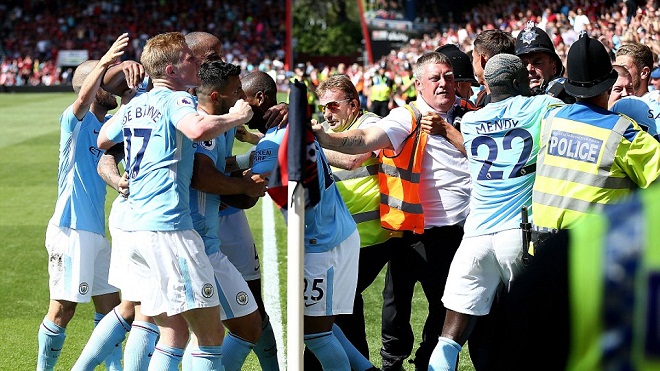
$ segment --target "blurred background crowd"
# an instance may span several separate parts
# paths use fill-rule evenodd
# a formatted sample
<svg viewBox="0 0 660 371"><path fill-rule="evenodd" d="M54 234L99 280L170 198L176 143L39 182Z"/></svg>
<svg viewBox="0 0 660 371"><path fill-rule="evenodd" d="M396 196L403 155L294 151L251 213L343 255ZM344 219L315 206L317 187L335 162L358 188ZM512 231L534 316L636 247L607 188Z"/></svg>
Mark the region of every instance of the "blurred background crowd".
<svg viewBox="0 0 660 371"><path fill-rule="evenodd" d="M105 1L6 1L0 4L2 43L0 47L0 85L44 85L69 84L72 76L72 67L58 65L58 52L62 50L85 49L89 51L89 58L98 59L121 32L129 32L132 42L124 58L139 60L141 50L149 37L161 32L176 30L184 33L195 30L208 31L224 41L225 60L237 64L246 73L254 69L266 71L274 77L283 90L293 72L285 70L285 2L281 0L227 2L211 0L195 2L172 2L161 0L138 2L109 0ZM660 14L656 1L570 0L492 0L478 4L462 14L441 14L442 9L432 2L420 2L418 21L437 25L436 31L411 39L402 47L370 65L361 61L348 66L342 63L335 65L306 63L305 72L315 84L334 73L349 73L357 84L383 64L393 79L399 78L420 55L446 44L455 44L469 55L476 35L484 29L500 29L516 35L532 20L550 35L559 56L565 60L568 49L582 30L601 41L612 54L623 43L634 41L649 45L656 58L660 51ZM366 0L366 11L378 18L402 19L404 0ZM307 61L296 60L294 66Z"/></svg>

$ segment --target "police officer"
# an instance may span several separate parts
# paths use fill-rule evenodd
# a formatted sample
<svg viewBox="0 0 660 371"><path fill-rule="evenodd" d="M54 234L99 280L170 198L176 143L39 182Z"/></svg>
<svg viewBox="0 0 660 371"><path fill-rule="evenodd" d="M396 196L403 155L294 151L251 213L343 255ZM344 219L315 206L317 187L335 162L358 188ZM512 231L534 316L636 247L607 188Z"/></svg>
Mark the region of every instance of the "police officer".
<svg viewBox="0 0 660 371"><path fill-rule="evenodd" d="M541 248L540 244L557 230L572 228L579 219L597 207L614 202L629 194L631 189L638 187L647 188L660 174L660 144L628 117L607 111L609 92L617 78L606 50L600 42L582 33L568 53L568 77L565 84L566 92L577 99L576 103L552 111L545 120L541 134L539 157L537 163L537 175L533 190L534 229L532 238L536 247Z"/></svg>
<svg viewBox="0 0 660 371"><path fill-rule="evenodd" d="M604 206L602 212L584 218L573 229L561 231L548 241L548 248L540 251L524 274L514 282L510 291L504 297L504 316L498 324L498 340L492 353L498 359L491 369L502 370L660 370L660 347L657 309L660 303L660 292L657 288L660 271L660 240L657 227L660 223L660 185L656 184L644 190L640 190L622 202Z"/></svg>
<svg viewBox="0 0 660 371"><path fill-rule="evenodd" d="M368 107L370 111L381 117L386 117L394 106L393 94L394 92L394 81L387 73L387 65L385 61L381 61L375 74L369 79Z"/></svg>
<svg viewBox="0 0 660 371"><path fill-rule="evenodd" d="M535 26L533 21L529 21L523 31L520 32L516 38L515 47L515 53L523 62L526 66L529 74L530 86L534 95L541 94L548 94L558 98L567 103L573 103L576 99L565 93L563 84L565 80L562 76L564 71L564 67L560 58L555 51L553 43L545 31Z"/></svg>
<svg viewBox="0 0 660 371"><path fill-rule="evenodd" d="M310 112L314 116L315 116L318 97L316 93L316 87L313 82L311 78L307 72L307 66L303 63L298 63L294 69L294 75L288 80L293 83L296 79L299 81L304 83L306 87L307 93L307 102L309 106Z"/></svg>

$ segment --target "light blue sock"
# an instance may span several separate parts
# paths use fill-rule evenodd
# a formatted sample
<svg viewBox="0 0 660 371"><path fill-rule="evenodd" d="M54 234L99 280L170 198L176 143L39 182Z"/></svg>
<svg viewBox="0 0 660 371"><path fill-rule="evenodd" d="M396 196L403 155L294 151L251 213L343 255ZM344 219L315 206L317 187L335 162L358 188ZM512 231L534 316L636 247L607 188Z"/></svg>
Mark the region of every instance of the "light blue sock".
<svg viewBox="0 0 660 371"><path fill-rule="evenodd" d="M132 327L125 345L124 366L125 370L138 371L147 371L149 366L150 361L155 351L155 346L159 336L159 331L156 325L148 322L138 321L134 321Z"/></svg>
<svg viewBox="0 0 660 371"><path fill-rule="evenodd" d="M192 341L189 341L184 351L184 353L182 361L182 371L192 371L192 353L197 351L198 353L199 349L196 344L194 346Z"/></svg>
<svg viewBox="0 0 660 371"><path fill-rule="evenodd" d="M222 363L223 358L222 355L222 346L198 346L198 350L192 352L192 370L195 371L212 371L210 370L224 371L225 369Z"/></svg>
<svg viewBox="0 0 660 371"><path fill-rule="evenodd" d="M235 370L240 371L248 355L253 348L255 344L240 338L230 332L225 337L222 344L222 363L226 371L233 371Z"/></svg>
<svg viewBox="0 0 660 371"><path fill-rule="evenodd" d="M122 346L121 346L126 334L130 329L130 325L121 317L115 308L106 316L96 312L94 317L95 327L88 341L78 359L74 365L71 371L93 371L95 367L105 360L106 369L110 371L121 371Z"/></svg>
<svg viewBox="0 0 660 371"><path fill-rule="evenodd" d="M428 371L455 371L457 368L459 354L462 348L458 343L453 340L443 337L439 337L438 343L432 353L429 363Z"/></svg>
<svg viewBox="0 0 660 371"><path fill-rule="evenodd" d="M273 330L268 315L266 315L262 323L262 332L261 336L258 340L253 349L259 361L261 367L263 371L279 371L279 367L277 355L277 346Z"/></svg>
<svg viewBox="0 0 660 371"><path fill-rule="evenodd" d="M63 347L66 336L65 332L67 328L60 327L47 318L44 319L40 326L38 333L38 339L39 351L37 363L37 370L44 370L48 371L53 370Z"/></svg>
<svg viewBox="0 0 660 371"><path fill-rule="evenodd" d="M316 356L322 366L324 371L351 371L349 360L338 339L334 336L332 332L326 332L322 333L319 333L304 335L304 343Z"/></svg>
<svg viewBox="0 0 660 371"><path fill-rule="evenodd" d="M334 323L332 331L334 335L338 340L342 346L347 355L352 369L359 371L364 371L374 367L374 365L356 349L354 345L348 340L342 330Z"/></svg>
<svg viewBox="0 0 660 371"><path fill-rule="evenodd" d="M168 371L178 371L184 351L183 349L171 347L163 345L157 345L154 352L149 365L149 370Z"/></svg>

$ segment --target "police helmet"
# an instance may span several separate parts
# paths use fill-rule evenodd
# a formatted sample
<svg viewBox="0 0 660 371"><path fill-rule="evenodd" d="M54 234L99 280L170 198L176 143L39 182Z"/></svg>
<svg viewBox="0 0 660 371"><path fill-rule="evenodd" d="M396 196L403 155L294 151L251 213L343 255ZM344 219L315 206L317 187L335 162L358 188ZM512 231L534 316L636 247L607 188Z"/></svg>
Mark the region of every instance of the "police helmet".
<svg viewBox="0 0 660 371"><path fill-rule="evenodd" d="M557 62L557 67L555 70L555 77L563 75L563 64L556 52L553 44L547 33L541 29L535 26L533 21L529 21L524 29L517 35L515 45L515 55L520 57L526 54L537 52L543 52L551 56Z"/></svg>
<svg viewBox="0 0 660 371"><path fill-rule="evenodd" d="M588 36L586 32L582 32L578 40L572 44L567 57L567 71L568 77L563 86L568 94L577 98L587 98L597 96L611 88L614 84L618 76L617 72L613 68L609 55L604 46L601 42Z"/></svg>
<svg viewBox="0 0 660 371"><path fill-rule="evenodd" d="M462 51L454 44L446 44L436 49L435 51L444 55L449 58L454 74L454 80L457 82L470 82L472 86L479 86L479 85L474 76L474 72L472 64L468 55Z"/></svg>

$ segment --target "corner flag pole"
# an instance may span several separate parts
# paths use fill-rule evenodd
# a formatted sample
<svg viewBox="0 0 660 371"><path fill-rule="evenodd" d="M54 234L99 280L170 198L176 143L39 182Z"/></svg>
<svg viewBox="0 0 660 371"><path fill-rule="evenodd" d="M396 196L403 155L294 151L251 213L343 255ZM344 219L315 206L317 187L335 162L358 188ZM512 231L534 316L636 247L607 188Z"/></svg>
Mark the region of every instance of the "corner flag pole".
<svg viewBox="0 0 660 371"><path fill-rule="evenodd" d="M288 370L298 371L303 369L303 340L304 334L303 317L304 311L303 307L304 279L303 269L304 261L304 242L305 190L303 186L305 154L305 125L308 125L308 114L307 93L305 84L296 80L295 82L289 84L290 89L289 104L288 150L287 157L288 172L287 251L288 262L287 267L287 364Z"/></svg>
<svg viewBox="0 0 660 371"><path fill-rule="evenodd" d="M288 181L288 194L289 206L287 216L288 231L287 236L287 255L288 259L287 270L287 362L288 370L296 371L303 370L303 338L304 334L303 317L304 311L302 297L303 292L304 236L304 220L305 210L304 189L302 182Z"/></svg>

